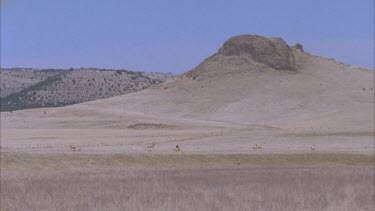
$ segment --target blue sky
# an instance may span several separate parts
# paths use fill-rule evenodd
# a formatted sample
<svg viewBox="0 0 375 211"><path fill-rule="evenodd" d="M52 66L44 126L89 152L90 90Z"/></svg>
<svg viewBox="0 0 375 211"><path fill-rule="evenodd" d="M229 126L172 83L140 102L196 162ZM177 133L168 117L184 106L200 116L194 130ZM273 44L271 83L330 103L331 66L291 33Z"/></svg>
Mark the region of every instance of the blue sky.
<svg viewBox="0 0 375 211"><path fill-rule="evenodd" d="M217 51L228 38L241 34L256 34L265 36L282 37L290 46L300 42L307 52L331 58L358 66L374 68L374 0L368 0L255 0L182 0L178 1L174 0L108 0L104 1L92 0L1 0L1 67L22 67L49 68L92 67L182 73L196 66L204 59Z"/></svg>

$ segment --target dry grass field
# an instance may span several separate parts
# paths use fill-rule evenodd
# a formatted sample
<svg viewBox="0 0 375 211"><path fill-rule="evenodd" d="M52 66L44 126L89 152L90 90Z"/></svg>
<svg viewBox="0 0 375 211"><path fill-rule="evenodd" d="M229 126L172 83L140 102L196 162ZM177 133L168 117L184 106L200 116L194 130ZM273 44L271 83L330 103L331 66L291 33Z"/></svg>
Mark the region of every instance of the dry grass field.
<svg viewBox="0 0 375 211"><path fill-rule="evenodd" d="M61 173L51 172L23 174L9 172L2 176L1 185L2 197L1 210L161 210L165 211L170 210L349 210L374 210L374 167L348 166L335 167L331 166L266 166L262 166L200 169L196 168L189 169L133 170L84 171L68 173Z"/></svg>
<svg viewBox="0 0 375 211"><path fill-rule="evenodd" d="M104 155L76 154L68 155L21 153L2 153L1 162L1 210L161 210L165 211L170 210L374 210L374 155L326 154L305 154L257 155L251 154L215 155L135 155L113 154Z"/></svg>

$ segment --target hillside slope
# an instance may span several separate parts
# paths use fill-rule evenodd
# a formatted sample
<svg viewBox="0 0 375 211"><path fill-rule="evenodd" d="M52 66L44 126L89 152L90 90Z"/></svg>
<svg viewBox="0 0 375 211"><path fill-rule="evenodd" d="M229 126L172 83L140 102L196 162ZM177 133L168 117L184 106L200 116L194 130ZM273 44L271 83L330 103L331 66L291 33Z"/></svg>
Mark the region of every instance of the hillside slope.
<svg viewBox="0 0 375 211"><path fill-rule="evenodd" d="M361 127L373 130L374 107L374 71L355 67L338 62L334 60L311 55L305 52L299 47L289 47L284 41L280 39L246 35L229 39L218 52L204 61L194 69L186 73L181 78L169 83L136 93L80 105L76 105L76 109L82 108L105 109L120 113L127 111L161 117L172 118L195 119L243 124L273 124L281 126L305 124L322 127L336 127L339 120L341 126L346 128Z"/></svg>
<svg viewBox="0 0 375 211"><path fill-rule="evenodd" d="M0 80L1 84L0 91L0 98L4 98L11 94L19 92L31 86L59 73L64 70L47 70L49 69L43 70L32 69L18 68L12 68L10 69L0 69Z"/></svg>
<svg viewBox="0 0 375 211"><path fill-rule="evenodd" d="M2 70L2 85L4 89L2 91L1 107L2 111L23 109L27 108L52 107L68 105L106 98L138 91L153 85L161 83L169 79L173 78L173 75L161 73L145 73L122 70L86 69L62 70L49 71L43 70L36 70L31 69L27 70L14 71L8 70ZM149 77L156 75L153 79Z"/></svg>

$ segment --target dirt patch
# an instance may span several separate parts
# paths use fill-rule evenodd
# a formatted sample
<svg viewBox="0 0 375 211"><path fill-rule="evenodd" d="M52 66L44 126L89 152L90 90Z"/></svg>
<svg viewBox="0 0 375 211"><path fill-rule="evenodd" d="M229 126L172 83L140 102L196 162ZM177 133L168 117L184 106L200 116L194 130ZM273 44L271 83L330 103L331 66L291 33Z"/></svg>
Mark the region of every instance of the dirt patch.
<svg viewBox="0 0 375 211"><path fill-rule="evenodd" d="M163 124L153 123L134 123L136 124L132 124L128 126L127 127L127 128L140 130L155 129L173 129L177 127L174 125Z"/></svg>
<svg viewBox="0 0 375 211"><path fill-rule="evenodd" d="M315 132L297 133L290 133L283 135L287 137L289 136L300 137L308 137L325 136L342 136L355 137L370 136L375 136L375 132L373 131L356 131L350 132L343 131L345 132Z"/></svg>

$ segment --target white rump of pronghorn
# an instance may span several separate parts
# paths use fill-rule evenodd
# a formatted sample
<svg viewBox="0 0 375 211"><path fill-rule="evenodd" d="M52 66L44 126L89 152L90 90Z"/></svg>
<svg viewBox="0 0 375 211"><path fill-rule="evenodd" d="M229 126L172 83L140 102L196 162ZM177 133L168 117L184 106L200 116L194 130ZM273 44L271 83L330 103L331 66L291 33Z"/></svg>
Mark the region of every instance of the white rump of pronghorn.
<svg viewBox="0 0 375 211"><path fill-rule="evenodd" d="M315 145L313 145L309 148L313 151L316 149Z"/></svg>
<svg viewBox="0 0 375 211"><path fill-rule="evenodd" d="M258 149L262 150L262 146L261 146L257 144L256 143L253 147L253 149L258 150Z"/></svg>
<svg viewBox="0 0 375 211"><path fill-rule="evenodd" d="M69 146L71 150L71 151L76 152L77 151L81 151L81 148L79 146L75 146L71 144Z"/></svg>
<svg viewBox="0 0 375 211"><path fill-rule="evenodd" d="M174 151L179 152L181 149L179 145L177 144L173 149Z"/></svg>
<svg viewBox="0 0 375 211"><path fill-rule="evenodd" d="M145 151L150 152L151 152L155 145L156 144L153 144L149 145L145 147Z"/></svg>

